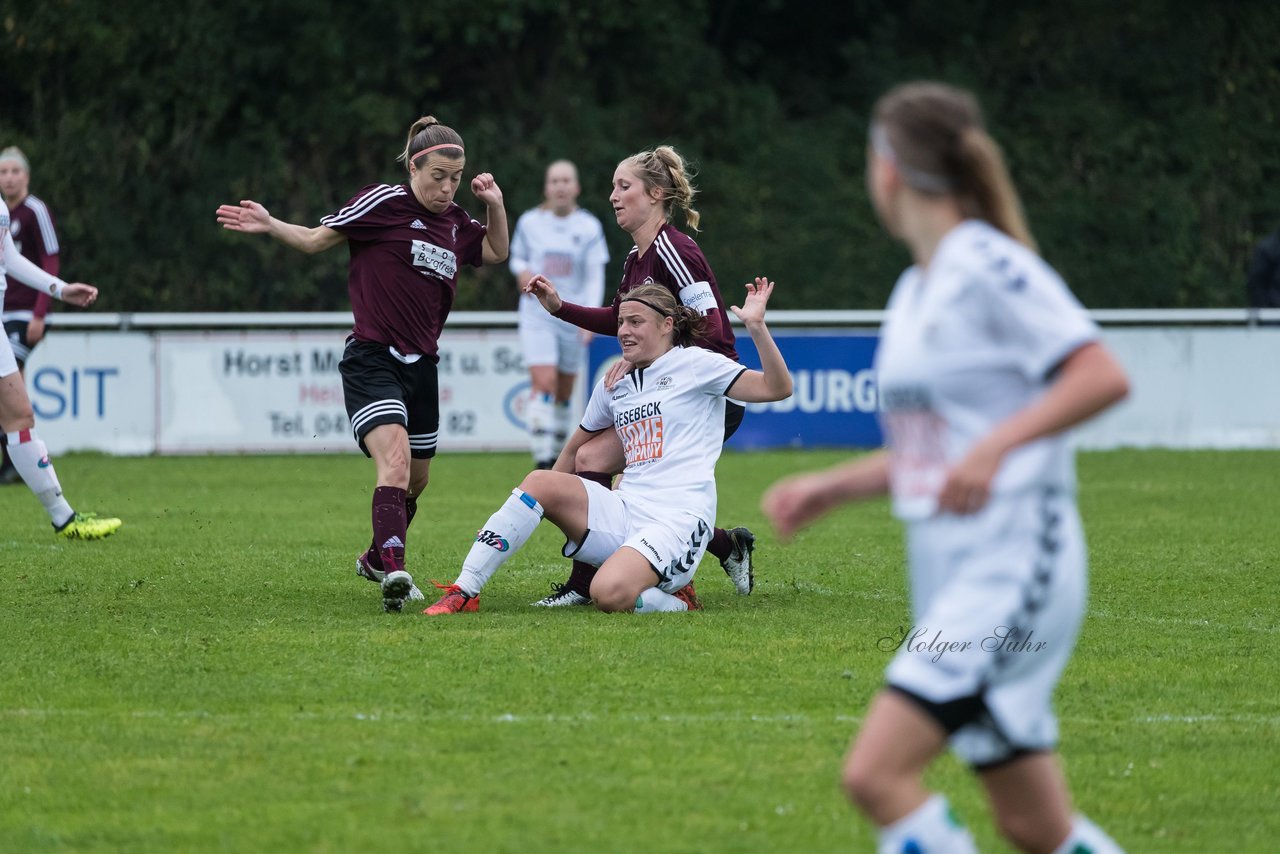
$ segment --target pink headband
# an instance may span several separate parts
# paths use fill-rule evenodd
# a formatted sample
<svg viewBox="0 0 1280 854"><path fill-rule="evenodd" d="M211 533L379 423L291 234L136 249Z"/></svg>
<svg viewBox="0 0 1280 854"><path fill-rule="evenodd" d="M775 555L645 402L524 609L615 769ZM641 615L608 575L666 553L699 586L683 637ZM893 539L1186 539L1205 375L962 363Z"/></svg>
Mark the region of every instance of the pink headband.
<svg viewBox="0 0 1280 854"><path fill-rule="evenodd" d="M441 144L433 145L418 152L410 158L410 162L416 161L421 156L435 150L446 148L457 148L464 151L462 144L450 143L443 143Z"/></svg>

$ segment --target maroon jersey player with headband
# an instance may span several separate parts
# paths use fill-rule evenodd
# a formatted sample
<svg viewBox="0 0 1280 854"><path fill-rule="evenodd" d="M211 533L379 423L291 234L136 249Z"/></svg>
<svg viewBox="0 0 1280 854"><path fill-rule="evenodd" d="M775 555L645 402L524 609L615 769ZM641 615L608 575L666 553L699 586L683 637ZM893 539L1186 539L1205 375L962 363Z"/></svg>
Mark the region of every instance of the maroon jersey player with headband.
<svg viewBox="0 0 1280 854"><path fill-rule="evenodd" d="M491 174L481 173L471 180L471 191L486 208L486 224L481 224L454 202L466 161L461 135L428 116L413 123L401 158L410 175L406 184L376 184L365 187L348 204L313 228L281 222L253 200L217 208L217 221L229 230L268 234L287 245L310 254L347 242L350 253L348 288L355 321L340 364L346 408L358 446L376 462L377 478L372 500L373 541L357 559L357 574L380 584L386 611L400 611L406 598L422 598L405 566L406 530L416 511L416 500L428 482L429 464L435 454L439 426L438 339L455 297L459 265L501 264L507 257L509 238L502 192Z"/></svg>
<svg viewBox="0 0 1280 854"><path fill-rule="evenodd" d="M705 331L694 343L737 361L734 336L725 303L708 262L695 241L669 223L675 206L683 209L688 226L696 231L701 215L691 206L696 190L691 185L684 160L672 146L661 146L624 159L615 170L610 198L618 225L631 235L635 243L624 263L622 280L611 306L596 308L564 302L550 285L540 280L530 289L553 315L597 334L617 336L619 304L628 292L641 285L655 283L669 288L680 304L691 307L705 317ZM554 470L574 472L583 478L607 486L626 464L622 447L613 431L604 431L578 449L572 459L563 453ZM743 527L728 530L716 528L708 551L717 557L740 595L750 594L754 583L752 560L755 536ZM590 584L596 568L575 560L569 581L555 586L551 595L534 604L549 607L588 604ZM746 410L739 402L727 401L724 441L736 431Z"/></svg>

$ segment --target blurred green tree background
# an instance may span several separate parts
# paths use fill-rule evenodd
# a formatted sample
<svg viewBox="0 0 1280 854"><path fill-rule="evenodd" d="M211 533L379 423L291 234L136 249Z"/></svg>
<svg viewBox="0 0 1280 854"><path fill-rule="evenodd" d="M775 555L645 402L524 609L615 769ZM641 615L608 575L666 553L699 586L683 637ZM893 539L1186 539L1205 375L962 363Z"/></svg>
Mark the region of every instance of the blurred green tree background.
<svg viewBox="0 0 1280 854"><path fill-rule="evenodd" d="M816 3L652 0L644 4L572 0L478 0L469 4L306 1L6 0L0 9L0 145L19 144L32 161L32 191L48 202L60 224L66 275L101 285L105 311L334 310L347 308L344 250L305 257L263 238L223 233L213 219L217 204L252 197L286 220L314 225L370 182L403 180L397 157L411 121L428 113L461 131L468 146L468 175L490 170L504 189L510 221L540 200L543 166L558 156L578 161L584 189L581 203L604 221L614 259L608 274L611 288L631 241L614 225L607 198L613 167L625 155L662 143L675 144L697 167L703 248L726 292L762 272L779 280L778 309L880 308L908 256L876 225L863 182L867 114L876 97L898 81L932 77L974 89L1006 154L1043 252L1091 307L1211 307L1244 305L1243 272L1254 242L1280 222L1280 2L872 2ZM464 273L458 308L511 309L517 296L505 266ZM458 201L475 214L479 206L465 187Z"/></svg>

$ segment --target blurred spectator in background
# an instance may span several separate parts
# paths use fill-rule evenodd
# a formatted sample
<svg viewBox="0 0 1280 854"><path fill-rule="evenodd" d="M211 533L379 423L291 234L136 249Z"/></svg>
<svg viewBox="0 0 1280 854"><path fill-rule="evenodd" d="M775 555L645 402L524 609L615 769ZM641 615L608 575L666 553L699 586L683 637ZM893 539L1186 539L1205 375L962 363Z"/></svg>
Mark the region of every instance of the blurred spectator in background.
<svg viewBox="0 0 1280 854"><path fill-rule="evenodd" d="M56 277L59 272L59 244L52 216L44 202L29 193L30 168L28 160L19 148L11 146L0 151L0 190L8 209L10 221L10 234L19 253L45 272ZM26 287L19 287L16 279L9 277L8 297L0 319L15 356L20 375L31 352L44 336L46 315L53 303L49 293ZM6 441L0 434L0 483L18 483L21 479L8 454Z"/></svg>
<svg viewBox="0 0 1280 854"><path fill-rule="evenodd" d="M605 267L609 257L601 221L577 205L580 187L576 166L569 160L557 160L547 167L544 183L544 202L520 215L511 244L509 265L522 291L536 273L549 277L566 300L588 306L600 306L603 300ZM518 326L522 354L530 375L531 393L526 412L534 462L538 469L551 469L571 430L570 400L585 348L593 334L547 313L532 294L523 294L519 299Z"/></svg>
<svg viewBox="0 0 1280 854"><path fill-rule="evenodd" d="M1248 305L1252 308L1280 308L1280 227L1262 240L1257 245L1248 270L1247 287Z"/></svg>

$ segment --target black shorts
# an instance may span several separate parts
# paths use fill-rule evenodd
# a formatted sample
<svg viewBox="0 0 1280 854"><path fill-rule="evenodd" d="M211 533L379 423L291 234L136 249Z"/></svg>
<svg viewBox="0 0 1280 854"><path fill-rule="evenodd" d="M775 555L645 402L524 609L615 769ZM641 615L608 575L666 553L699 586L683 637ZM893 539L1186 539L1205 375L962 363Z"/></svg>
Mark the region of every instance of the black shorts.
<svg viewBox="0 0 1280 854"><path fill-rule="evenodd" d="M20 369L24 366L34 348L28 341L27 336L29 321L25 320L10 320L3 324L5 337L9 339L14 355Z"/></svg>
<svg viewBox="0 0 1280 854"><path fill-rule="evenodd" d="M726 400L724 442L726 443L736 431L742 423L745 413L745 406L730 400Z"/></svg>
<svg viewBox="0 0 1280 854"><path fill-rule="evenodd" d="M411 364L405 364L392 355L387 345L366 342L349 337L339 367L342 378L345 405L355 439L366 456L370 455L364 440L370 429L385 424L400 424L407 428L411 455L415 459L429 459L435 456L440 418L437 364L425 356Z"/></svg>

